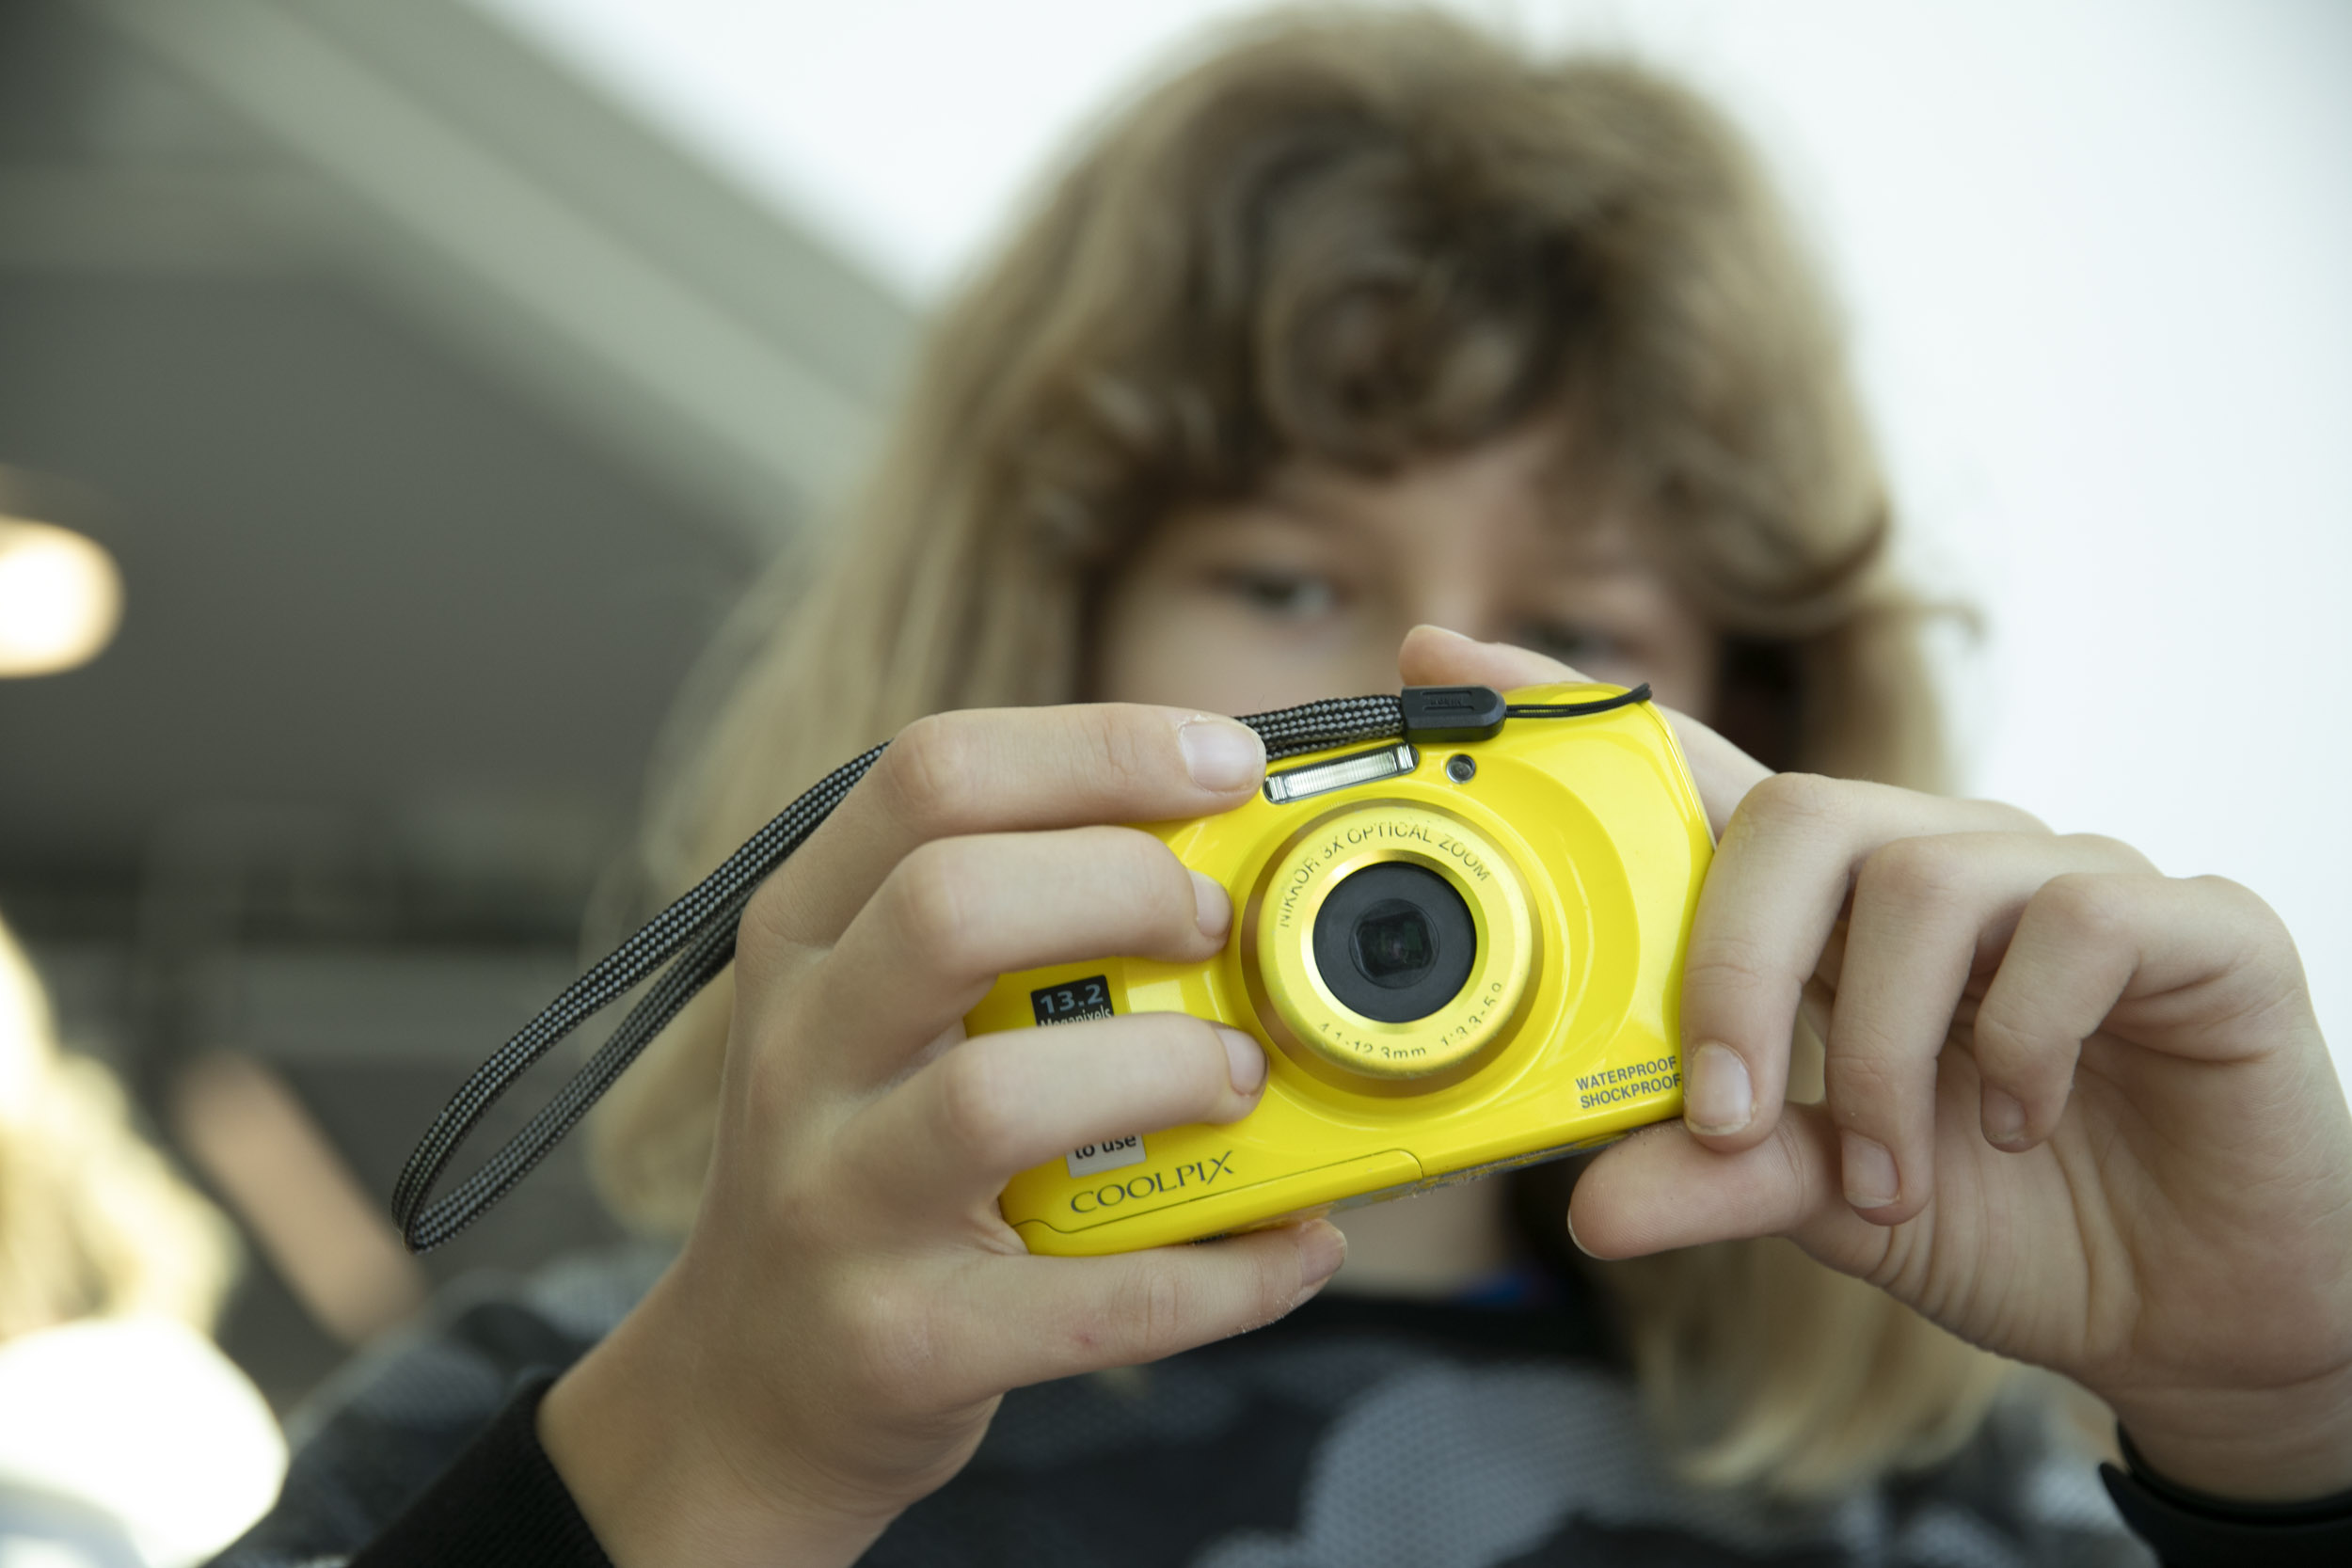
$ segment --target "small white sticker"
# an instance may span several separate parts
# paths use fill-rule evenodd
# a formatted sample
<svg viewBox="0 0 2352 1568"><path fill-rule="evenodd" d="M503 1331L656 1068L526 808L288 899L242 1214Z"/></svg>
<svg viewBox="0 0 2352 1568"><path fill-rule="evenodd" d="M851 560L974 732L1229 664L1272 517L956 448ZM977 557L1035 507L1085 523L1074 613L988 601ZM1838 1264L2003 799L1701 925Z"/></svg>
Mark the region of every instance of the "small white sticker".
<svg viewBox="0 0 2352 1568"><path fill-rule="evenodd" d="M1138 1134L1081 1147L1066 1156L1066 1165L1070 1178L1076 1179L1143 1163L1148 1156Z"/></svg>

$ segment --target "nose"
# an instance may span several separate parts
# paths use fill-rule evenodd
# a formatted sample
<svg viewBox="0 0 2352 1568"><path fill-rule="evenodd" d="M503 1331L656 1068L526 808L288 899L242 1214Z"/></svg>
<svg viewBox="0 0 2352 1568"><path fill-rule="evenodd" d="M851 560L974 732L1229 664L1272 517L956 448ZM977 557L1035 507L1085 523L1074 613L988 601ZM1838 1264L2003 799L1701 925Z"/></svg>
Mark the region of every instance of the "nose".
<svg viewBox="0 0 2352 1568"><path fill-rule="evenodd" d="M1414 625L1434 625L1484 641L1504 638L1510 630L1498 602L1497 584L1486 580L1486 574L1468 570L1468 562L1432 564L1409 575L1395 593L1393 637L1398 642Z"/></svg>

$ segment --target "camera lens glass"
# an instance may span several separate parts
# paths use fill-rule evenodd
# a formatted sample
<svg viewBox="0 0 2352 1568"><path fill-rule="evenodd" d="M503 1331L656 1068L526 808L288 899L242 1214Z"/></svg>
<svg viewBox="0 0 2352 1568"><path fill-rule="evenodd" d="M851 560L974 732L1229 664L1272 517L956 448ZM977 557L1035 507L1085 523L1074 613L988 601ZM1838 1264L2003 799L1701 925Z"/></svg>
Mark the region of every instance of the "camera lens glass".
<svg viewBox="0 0 2352 1568"><path fill-rule="evenodd" d="M1392 990L1407 988L1425 976L1437 959L1437 940L1422 911L1411 902L1391 898L1372 907L1357 919L1352 934L1352 955L1358 971L1376 985Z"/></svg>
<svg viewBox="0 0 2352 1568"><path fill-rule="evenodd" d="M1335 886L1318 912L1313 934L1314 958L1321 977L1340 1003L1362 1016L1384 1022L1408 1022L1434 1013L1453 1000L1469 978L1476 955L1475 927L1464 899L1444 877L1422 864L1397 861L1375 863L1351 874Z"/></svg>

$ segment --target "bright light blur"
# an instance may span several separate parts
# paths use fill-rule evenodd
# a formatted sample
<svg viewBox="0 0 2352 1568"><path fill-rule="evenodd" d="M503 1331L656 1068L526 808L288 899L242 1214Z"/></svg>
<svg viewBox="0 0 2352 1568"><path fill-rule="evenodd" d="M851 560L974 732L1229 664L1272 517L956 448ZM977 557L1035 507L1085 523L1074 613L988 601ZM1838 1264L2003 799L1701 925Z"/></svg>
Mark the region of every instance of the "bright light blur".
<svg viewBox="0 0 2352 1568"><path fill-rule="evenodd" d="M188 1568L212 1557L257 1520L275 1498L287 1464L285 1441L260 1390L185 1318L210 1314L227 1273L226 1244L201 1227L202 1208L127 1127L122 1098L103 1069L58 1052L50 1003L25 955L0 923L0 1492L38 1497L91 1512L119 1526L148 1568ZM13 1537L0 1540L0 1568L84 1563L81 1553ZM59 1303L85 1299L97 1289L128 1305L106 1316L49 1323Z"/></svg>
<svg viewBox="0 0 2352 1568"><path fill-rule="evenodd" d="M274 1502L286 1466L287 1448L268 1406L249 1381L197 1330L161 1316L138 1315L81 1321L0 1343L0 1405L12 1418L0 1422L0 1475L13 1485L93 1507L119 1523L150 1568L187 1568L208 1560L250 1527ZM0 1557L12 1566L8 1544L0 1542Z"/></svg>
<svg viewBox="0 0 2352 1568"><path fill-rule="evenodd" d="M0 678L42 675L73 669L95 657L113 637L120 619L122 597L120 576L109 553L86 536L54 525L0 515Z"/></svg>
<svg viewBox="0 0 2352 1568"><path fill-rule="evenodd" d="M2098 831L2135 843L2169 873L2229 875L2268 898L2297 935L2344 1077L2352 1073L2352 906L2339 885L2352 861L2344 606L2352 597L2352 9L2339 0L2081 0L2057 7L2019 0L1888 6L1874 0L1457 0L1454 8L1545 45L1593 41L1655 63L1704 87L1753 134L1794 201L1842 298L1919 579L1984 611L1989 635L1950 663L1968 789L2018 801L2063 831ZM972 263L1068 144L1204 22L1259 8L1224 0L1009 0L980 8L930 0L777 6L759 0L479 0L552 45L919 298L936 298Z"/></svg>

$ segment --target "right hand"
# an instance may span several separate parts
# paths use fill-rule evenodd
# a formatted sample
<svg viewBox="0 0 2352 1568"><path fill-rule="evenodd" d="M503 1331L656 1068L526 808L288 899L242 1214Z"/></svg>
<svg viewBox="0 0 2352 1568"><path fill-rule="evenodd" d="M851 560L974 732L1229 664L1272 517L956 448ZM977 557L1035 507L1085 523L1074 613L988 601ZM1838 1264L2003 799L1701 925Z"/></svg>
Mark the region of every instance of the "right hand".
<svg viewBox="0 0 2352 1568"><path fill-rule="evenodd" d="M679 1258L639 1308L551 1388L538 1417L542 1442L606 1551L621 1568L674 1562L851 1563L899 1512L961 1468L1007 1388L1156 1358L1277 1319L1311 1294L1339 1266L1345 1243L1321 1220L1206 1243L1092 1259L1030 1258L995 1204L1009 1178L1102 1133L1238 1119L1257 1104L1267 1065L1251 1037L1181 1014L1143 1014L963 1040L960 1020L1004 972L1115 954L1196 963L1221 949L1233 914L1228 895L1144 832L1101 824L1193 817L1239 805L1260 784L1263 749L1246 726L1177 709L1107 705L945 714L909 726L810 841L762 887L743 915L714 1154L695 1226Z"/></svg>

